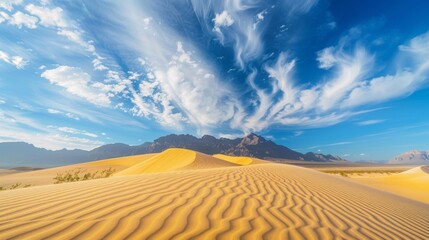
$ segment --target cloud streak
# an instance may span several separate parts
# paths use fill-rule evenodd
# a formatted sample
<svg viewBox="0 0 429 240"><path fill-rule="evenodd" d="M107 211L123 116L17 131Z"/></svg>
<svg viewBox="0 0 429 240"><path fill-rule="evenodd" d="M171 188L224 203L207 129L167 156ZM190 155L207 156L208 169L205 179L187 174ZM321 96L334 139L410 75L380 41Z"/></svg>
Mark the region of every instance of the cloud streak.
<svg viewBox="0 0 429 240"><path fill-rule="evenodd" d="M47 34L27 44L19 43L15 47L27 52L31 59L17 51L9 50L0 51L0 60L13 68L34 70L52 92L64 93L64 97L82 105L88 104L83 116L50 102L42 111L75 120L101 122L99 118L90 115L100 108L119 112L143 122L154 121L166 128L181 131L195 130L199 134L217 132L221 129L226 129L225 134L240 132L261 131L274 126L310 128L329 126L368 112L372 105L407 96L427 85L429 62L429 32L415 36L397 47L391 63L387 62L385 72L378 71L378 53L359 38L353 29L334 42L313 51L313 59L300 59L289 44L296 36L289 35L287 21L310 13L319 5L317 0L275 2L256 0L201 1L197 0L178 2L161 1L157 3L132 0L124 3L105 1L101 4L93 2L81 3L87 14L76 13L62 5L30 3L15 0L0 4L0 24L16 28L20 35L28 37L37 32ZM303 70L316 72L311 79L299 79ZM276 34L267 30L280 31L286 37L268 42L267 37L278 39ZM46 41L53 50L47 54L41 45ZM376 124L376 119L356 123L362 125ZM281 21L274 13L282 12ZM177 16L177 9L187 9ZM93 21L94 15L103 21ZM46 67L34 69L35 64ZM113 11L115 18L110 17ZM4 119L10 116L3 114Z"/></svg>

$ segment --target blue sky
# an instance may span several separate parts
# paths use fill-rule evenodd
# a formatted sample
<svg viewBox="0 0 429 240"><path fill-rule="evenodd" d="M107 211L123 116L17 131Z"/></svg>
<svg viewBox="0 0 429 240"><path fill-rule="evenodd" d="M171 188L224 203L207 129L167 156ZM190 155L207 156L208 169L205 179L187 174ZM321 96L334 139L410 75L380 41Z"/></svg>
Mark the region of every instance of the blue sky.
<svg viewBox="0 0 429 240"><path fill-rule="evenodd" d="M254 132L301 152L310 151L337 154L351 160L383 161L410 149L429 150L429 111L429 27L428 2L423 0L403 1L326 1L322 0L284 1L251 0L115 1L49 1L6 0L0 2L0 141L23 141L50 149L74 148L89 149L108 143L121 142L134 145L171 133L209 134L219 137L240 137L247 133Z"/></svg>

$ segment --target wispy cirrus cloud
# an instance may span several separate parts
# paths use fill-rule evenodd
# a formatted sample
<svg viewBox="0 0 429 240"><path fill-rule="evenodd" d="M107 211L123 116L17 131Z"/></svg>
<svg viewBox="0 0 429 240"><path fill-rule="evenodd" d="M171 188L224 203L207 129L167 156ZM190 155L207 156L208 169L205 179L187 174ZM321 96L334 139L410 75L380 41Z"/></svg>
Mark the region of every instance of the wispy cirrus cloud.
<svg viewBox="0 0 429 240"><path fill-rule="evenodd" d="M64 66L60 66L56 68L44 71L41 75L41 77L45 78L51 83L59 86L64 88L68 92L72 94L83 98L94 104L102 106L106 106L111 103L110 99L106 92L93 86L95 85L91 83L91 77L88 73L84 72L80 69L75 67Z"/></svg>
<svg viewBox="0 0 429 240"><path fill-rule="evenodd" d="M275 60L267 60L261 67L244 71L249 87L254 94L245 101L231 94L233 87L218 78L215 68L193 43L185 39L167 24L160 24L159 9L149 4L143 8L130 8L131 4L116 6L124 12L136 14L119 15L113 23L126 29L141 29L135 32L125 30L123 36L116 39L126 46L128 51L139 53L143 61L143 75L138 86L128 85L130 94L127 98L134 104L130 111L138 116L155 119L163 125L179 128L188 123L205 132L219 124L228 124L233 128L245 131L260 131L274 125L317 127L329 126L346 120L356 115L367 112L354 110L367 103L375 103L388 100L407 93L403 91L397 94L387 93L385 100L357 97L366 86L373 85L371 92L376 90L381 78L388 82L389 76L372 77L372 69L377 60L374 54L356 39L354 32L339 39L338 44L318 51L316 58L320 68L326 72L319 81L315 81L310 85L302 85L296 77L297 59L287 52L280 52ZM192 6L201 24L211 34L221 34L225 39L221 41L226 46L233 43L236 61L241 63L252 61L252 57L243 55L239 52L245 52L259 58L263 52L263 40L261 36L263 29L258 29L246 35L246 29L251 29L256 22L264 20L269 13L267 6L259 2L249 3L244 1L233 3L228 1L222 4L210 2L205 5L198 1L191 1ZM412 67L424 72L424 60L412 49L421 48L420 37L405 44L398 50L398 55L407 53L417 61ZM318 1L307 1L290 8L290 14L306 13L316 5ZM268 87L258 84L265 75L269 80ZM151 21L141 21L132 16L141 16ZM222 86L225 90L211 91ZM366 99L359 104L356 99ZM243 32L239 37L233 34ZM233 19L240 19L239 23ZM375 94L379 97L384 94ZM415 79L416 75L409 77Z"/></svg>
<svg viewBox="0 0 429 240"><path fill-rule="evenodd" d="M53 150L57 150L65 148L70 149L84 149L89 150L104 144L104 142L99 140L94 140L98 135L68 127L60 128L55 128L47 126L34 119L33 119L24 112L19 112L15 110L15 111L0 112L0 142L14 142L19 141L31 143L38 147L42 147ZM76 136L71 136L70 134L74 135Z"/></svg>
<svg viewBox="0 0 429 240"><path fill-rule="evenodd" d="M9 64L14 65L17 69L21 69L25 67L28 63L29 62L22 57L17 55L13 56L5 52L0 50L0 60L1 60Z"/></svg>
<svg viewBox="0 0 429 240"><path fill-rule="evenodd" d="M346 141L344 142L339 142L327 144L312 146L307 149L318 149L324 147L329 147L338 146L352 144L353 142Z"/></svg>
<svg viewBox="0 0 429 240"><path fill-rule="evenodd" d="M82 135L93 138L97 138L98 136L99 135L89 132L88 132L84 130L80 130L75 128L69 127L61 127L49 125L48 128L55 129L61 132L67 133L75 135Z"/></svg>
<svg viewBox="0 0 429 240"><path fill-rule="evenodd" d="M28 83L37 90L36 82L50 93L60 93L61 97L74 102L68 107L66 101L58 103L44 99L45 106L39 108L45 113L49 107L54 115L102 124L111 117L117 122L122 122L125 114L135 126L146 127L139 122L153 122L173 131L196 131L201 134L216 132L225 128L225 134L238 132L261 131L276 126L308 128L330 126L368 112L376 104L407 96L424 87L427 82L429 53L427 47L429 32L413 37L398 45L392 60L378 59L378 53L351 30L339 37L336 43L331 41L312 52L312 59L300 59L289 42L298 41L297 35L287 31L294 24L283 19L295 19L317 8L319 1L314 0L298 1L211 1L143 2L134 0L125 2L106 1L102 4L95 2L79 2L88 14L75 11L75 6L67 10L67 2L57 6L55 2L42 3L21 1L0 5L0 25L16 28L22 41L18 43L11 42L0 54L0 58L8 70L16 68L34 71L36 80ZM11 25L10 20L18 11L31 17L32 21ZM303 71L315 72L309 80L301 78ZM15 44L20 51L9 50L9 46ZM385 68L381 73L378 65L382 61ZM177 9L187 9L177 15ZM95 16L103 21L93 21ZM116 18L110 17L113 11ZM28 56L20 54L27 51Z"/></svg>
<svg viewBox="0 0 429 240"><path fill-rule="evenodd" d="M38 18L35 17L31 15L24 13L20 11L17 11L7 19L9 24L14 25L15 25L19 28L25 27L28 28L33 29L37 28Z"/></svg>
<svg viewBox="0 0 429 240"><path fill-rule="evenodd" d="M69 112L65 112L55 109L49 108L47 109L48 113L53 114L63 115L67 117L68 118L76 120L80 120L80 118L74 114Z"/></svg>
<svg viewBox="0 0 429 240"><path fill-rule="evenodd" d="M358 122L357 121L357 125L363 126L372 125L384 122L386 120L380 119L372 119L374 120L369 120Z"/></svg>
<svg viewBox="0 0 429 240"><path fill-rule="evenodd" d="M1 1L0 4L0 8L2 8L10 12L11 11L14 9L14 6L19 5L21 5L23 2L23 0L4 0L6 1Z"/></svg>

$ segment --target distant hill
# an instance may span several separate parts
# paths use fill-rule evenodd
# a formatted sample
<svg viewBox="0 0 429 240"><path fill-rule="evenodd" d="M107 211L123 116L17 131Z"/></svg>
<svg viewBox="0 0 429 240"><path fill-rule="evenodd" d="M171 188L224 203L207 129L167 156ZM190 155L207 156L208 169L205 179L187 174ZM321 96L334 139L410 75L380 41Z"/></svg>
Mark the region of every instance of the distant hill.
<svg viewBox="0 0 429 240"><path fill-rule="evenodd" d="M210 135L206 135L200 138L190 135L179 135L171 134L137 146L132 146L120 143L103 145L90 151L80 150L61 150L53 151L42 148L38 148L30 144L21 142L14 142L0 143L0 168L6 168L22 166L39 167L49 167L84 162L117 157L149 153L161 152L169 148L184 148L208 154L222 154L236 156L248 156L263 159L284 159L308 161L328 162L337 161L346 161L337 156L318 154L312 152L304 154L294 151L286 147L273 142L255 134L250 134L242 138L232 139L220 138L218 139Z"/></svg>
<svg viewBox="0 0 429 240"><path fill-rule="evenodd" d="M340 162L345 161L347 160L340 158L342 157L332 155L330 154L326 155L317 153L309 152L304 155L304 159L307 161L311 161L326 162Z"/></svg>
<svg viewBox="0 0 429 240"><path fill-rule="evenodd" d="M391 160L388 162L391 164L417 164L428 165L429 163L429 151L428 151L411 150L395 157Z"/></svg>

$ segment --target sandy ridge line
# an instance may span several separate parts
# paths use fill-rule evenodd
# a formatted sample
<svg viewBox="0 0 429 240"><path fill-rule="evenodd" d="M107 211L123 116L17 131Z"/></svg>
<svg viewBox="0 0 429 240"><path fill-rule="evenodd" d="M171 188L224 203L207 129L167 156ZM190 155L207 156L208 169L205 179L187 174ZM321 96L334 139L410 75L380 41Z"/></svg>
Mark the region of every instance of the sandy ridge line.
<svg viewBox="0 0 429 240"><path fill-rule="evenodd" d="M120 177L68 184L63 186L53 185L38 188L44 189L38 197L37 203L32 202L28 196L35 194L39 191L18 190L0 194L1 202L8 204L12 208L5 213L0 210L0 239L13 237L39 239L50 238L63 239L76 238L109 239L115 238L146 239L175 238L179 239L230 238L260 239L265 238L284 238L288 236L295 239L307 239L336 237L365 239L370 238L404 238L423 239L429 235L428 210L425 206L353 183L339 178L296 167L273 164L264 164L251 166L220 168L197 171L188 171ZM10 199L18 199L20 206L14 208ZM43 205L40 209L34 208L35 204ZM48 197L45 203L42 196ZM68 203L67 207L59 203ZM72 191L80 191L78 195ZM63 191L57 191L61 186Z"/></svg>

